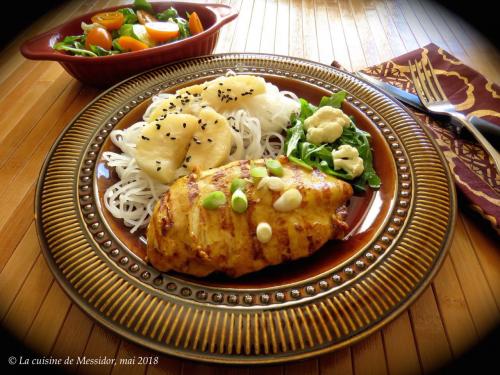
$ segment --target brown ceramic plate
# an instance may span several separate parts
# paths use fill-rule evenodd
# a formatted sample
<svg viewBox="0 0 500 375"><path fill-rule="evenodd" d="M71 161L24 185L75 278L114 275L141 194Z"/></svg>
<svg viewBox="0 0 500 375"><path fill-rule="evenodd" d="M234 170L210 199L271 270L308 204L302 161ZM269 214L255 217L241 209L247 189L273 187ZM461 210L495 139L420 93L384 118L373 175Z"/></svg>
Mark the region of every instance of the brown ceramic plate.
<svg viewBox="0 0 500 375"><path fill-rule="evenodd" d="M340 348L359 340L393 319L421 293L441 264L450 238L455 216L454 188L444 159L431 137L405 109L367 84L346 73L327 66L295 58L256 54L222 54L194 59L150 71L127 80L99 96L72 121L54 146L42 170L38 186L36 207L39 235L50 267L65 290L87 313L104 325L127 338L161 352L201 361L229 363L271 363L304 358ZM153 95L161 91L171 91L224 74L230 69L260 76L317 104L322 96L341 89L349 93L343 109L355 117L357 125L372 134L375 167L383 182L381 189L357 195L351 200L348 220L352 229L345 241L331 241L311 257L276 266L236 279L217 276L199 278L173 273L160 273L143 261L144 247L137 235L132 235L102 207L103 191L117 178L101 159L102 151L115 149L108 137L111 130L126 127L139 120Z"/></svg>

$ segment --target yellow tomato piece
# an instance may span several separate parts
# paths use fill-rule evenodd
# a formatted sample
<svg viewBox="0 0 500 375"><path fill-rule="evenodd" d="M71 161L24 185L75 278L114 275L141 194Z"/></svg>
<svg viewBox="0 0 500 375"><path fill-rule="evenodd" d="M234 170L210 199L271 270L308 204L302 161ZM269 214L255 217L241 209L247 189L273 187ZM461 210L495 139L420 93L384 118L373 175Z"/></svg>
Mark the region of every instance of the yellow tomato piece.
<svg viewBox="0 0 500 375"><path fill-rule="evenodd" d="M169 22L149 22L144 25L151 39L158 42L165 42L175 38L179 35L179 29L178 25L174 22L167 21Z"/></svg>
<svg viewBox="0 0 500 375"><path fill-rule="evenodd" d="M125 51L137 51L149 48L148 45L132 37L128 36L121 36L117 41L121 48Z"/></svg>
<svg viewBox="0 0 500 375"><path fill-rule="evenodd" d="M204 31L201 21L199 17L196 12L194 12L190 14L189 19L189 24L190 34L195 35Z"/></svg>
<svg viewBox="0 0 500 375"><path fill-rule="evenodd" d="M108 30L117 30L123 25L124 21L124 15L120 12L105 12L103 13L99 13L91 17L92 22L100 24Z"/></svg>

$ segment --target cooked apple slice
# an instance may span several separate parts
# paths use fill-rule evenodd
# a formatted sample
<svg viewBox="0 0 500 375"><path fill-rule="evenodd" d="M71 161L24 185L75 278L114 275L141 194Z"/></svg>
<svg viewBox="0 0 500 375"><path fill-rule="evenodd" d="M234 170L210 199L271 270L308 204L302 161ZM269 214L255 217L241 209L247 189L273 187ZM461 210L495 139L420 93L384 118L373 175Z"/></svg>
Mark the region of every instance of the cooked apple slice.
<svg viewBox="0 0 500 375"><path fill-rule="evenodd" d="M198 168L202 170L219 166L228 160L231 148L232 137L228 122L224 117L216 112L211 108L208 107L201 110L199 114L199 129L193 134L186 156L185 163L189 170L193 170Z"/></svg>
<svg viewBox="0 0 500 375"><path fill-rule="evenodd" d="M248 99L256 95L263 94L266 90L265 82L263 78L250 75L235 75L237 76L221 77L210 82L202 92L201 95L204 102L219 112L233 109L243 103Z"/></svg>
<svg viewBox="0 0 500 375"><path fill-rule="evenodd" d="M136 159L139 166L149 175L159 181L166 184L173 182L176 177L176 171L181 165L184 159L194 133L199 129L198 118L192 115L186 114L168 114L164 119L157 121L150 122L143 128L136 147Z"/></svg>
<svg viewBox="0 0 500 375"><path fill-rule="evenodd" d="M167 99L161 101L149 115L148 121L160 120L167 114L171 113L175 114L182 113L196 115L198 115L201 108L202 103L201 93L204 88L200 85L193 85L177 91L175 94L171 94Z"/></svg>

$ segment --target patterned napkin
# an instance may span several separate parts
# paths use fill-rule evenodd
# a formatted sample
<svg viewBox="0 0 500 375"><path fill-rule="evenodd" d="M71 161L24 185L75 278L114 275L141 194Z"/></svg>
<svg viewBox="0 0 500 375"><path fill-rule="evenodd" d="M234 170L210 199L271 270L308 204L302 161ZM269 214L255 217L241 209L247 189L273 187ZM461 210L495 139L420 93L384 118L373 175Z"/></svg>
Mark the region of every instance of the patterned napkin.
<svg viewBox="0 0 500 375"><path fill-rule="evenodd" d="M487 79L479 73L466 65L450 54L434 44L429 45L373 67L365 68L363 72L388 83L415 94L408 65L408 60L420 60L425 57L429 58L444 91L457 110L468 116L475 116L483 118L500 126L500 87ZM500 174L498 174L492 161L484 150L475 140L457 136L450 127L433 120L426 115L414 110L416 115L432 134L446 157L458 188L468 200L473 208L492 224L496 231L500 234Z"/></svg>

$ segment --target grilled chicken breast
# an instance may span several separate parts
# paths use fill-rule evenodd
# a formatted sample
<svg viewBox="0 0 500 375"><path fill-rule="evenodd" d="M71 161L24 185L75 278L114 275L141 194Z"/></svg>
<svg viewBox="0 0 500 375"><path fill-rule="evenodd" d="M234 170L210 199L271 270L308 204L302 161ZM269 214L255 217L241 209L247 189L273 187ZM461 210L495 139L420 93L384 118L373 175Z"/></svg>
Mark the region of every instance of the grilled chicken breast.
<svg viewBox="0 0 500 375"><path fill-rule="evenodd" d="M309 171L289 162L287 158L281 156L280 161L284 170L283 181L286 188L296 188L302 194L302 201L299 207L289 212L278 212L272 205L284 192L272 191L265 187L258 189L258 183L247 183L245 190L248 200L248 209L242 213L235 212L231 207L230 185L234 178L250 178L250 165L264 165L264 161L237 161L218 168L185 176L176 181L157 204L147 231L147 257L153 266L162 271L174 270L196 276L205 276L213 272L221 272L233 277L256 271L268 266L308 256L317 250L330 239L342 239L349 228L338 211L352 195L352 187L347 183L316 170ZM217 209L207 209L202 206L203 197L217 189L226 195L227 203ZM256 237L256 228L261 221L270 224L272 231L272 238L264 244Z"/></svg>

